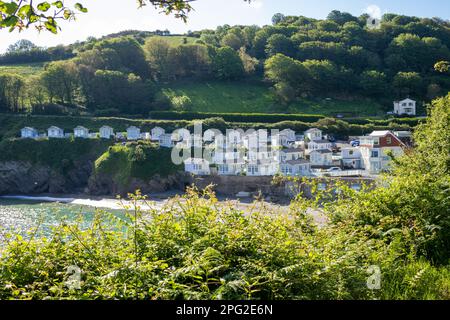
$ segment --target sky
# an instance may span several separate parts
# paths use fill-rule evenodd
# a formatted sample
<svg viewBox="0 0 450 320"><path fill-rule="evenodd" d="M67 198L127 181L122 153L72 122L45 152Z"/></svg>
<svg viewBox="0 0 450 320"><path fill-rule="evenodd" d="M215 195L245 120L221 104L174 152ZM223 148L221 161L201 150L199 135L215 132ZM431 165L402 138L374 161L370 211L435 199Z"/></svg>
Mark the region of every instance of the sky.
<svg viewBox="0 0 450 320"><path fill-rule="evenodd" d="M370 6L376 5L381 9L381 13L393 13L423 17L439 17L445 19L450 19L450 1L438 0L325 0L255 0L250 4L240 0L198 0L193 3L195 11L190 14L187 24L173 17L162 14L150 6L137 10L136 0L66 0L66 5L70 2L80 2L89 9L88 13L79 15L76 21L60 23L62 30L56 35L46 32L38 32L32 28L20 33L16 31L10 33L6 30L0 30L0 53L4 53L9 45L21 39L27 39L39 46L46 47L86 40L88 36L100 37L108 34L130 29L151 31L158 29L164 30L168 29L173 33L183 33L189 30L213 29L222 24L237 25L265 25L270 24L273 15L280 12L286 15L301 15L314 18L325 18L333 9L352 13L353 15L358 16L366 12Z"/></svg>

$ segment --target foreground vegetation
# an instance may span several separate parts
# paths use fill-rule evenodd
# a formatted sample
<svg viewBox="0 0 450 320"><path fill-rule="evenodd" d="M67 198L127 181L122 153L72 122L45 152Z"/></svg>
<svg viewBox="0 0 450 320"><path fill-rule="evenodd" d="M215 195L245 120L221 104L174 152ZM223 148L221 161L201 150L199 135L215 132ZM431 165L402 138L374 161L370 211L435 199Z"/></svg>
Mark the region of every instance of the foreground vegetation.
<svg viewBox="0 0 450 320"><path fill-rule="evenodd" d="M231 206L219 206L211 190L200 191L193 189L181 198L176 198L164 208L142 212L141 207L144 197L138 193L130 196L131 204L125 204L129 218L122 221L107 213L99 211L88 229L82 229L78 223L63 221L49 237L39 237L39 230L32 230L26 239L13 235L9 236L0 256L0 299L450 299L450 227L449 198L450 102L450 95L435 102L430 110L431 116L427 123L420 125L415 135L417 148L396 161L394 171L375 189L359 193L342 185L334 185L334 192L321 191L312 184L315 197L308 200L299 195L292 203L288 213L272 211L258 202L247 214ZM329 223L320 228L313 224L307 208L319 208L329 217ZM67 282L69 270L79 269L80 282ZM374 274L378 267L381 272L381 281L379 289Z"/></svg>

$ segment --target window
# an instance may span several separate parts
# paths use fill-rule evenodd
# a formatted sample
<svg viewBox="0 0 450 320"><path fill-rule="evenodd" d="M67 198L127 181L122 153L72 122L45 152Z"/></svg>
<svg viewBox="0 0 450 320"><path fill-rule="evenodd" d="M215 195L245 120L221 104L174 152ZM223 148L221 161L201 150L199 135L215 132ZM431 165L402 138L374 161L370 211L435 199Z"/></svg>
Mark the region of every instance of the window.
<svg viewBox="0 0 450 320"><path fill-rule="evenodd" d="M387 137L386 140L387 144L392 144L392 138L391 137Z"/></svg>
<svg viewBox="0 0 450 320"><path fill-rule="evenodd" d="M379 145L379 138L374 138L374 139L373 142L374 140L374 145Z"/></svg>
<svg viewBox="0 0 450 320"><path fill-rule="evenodd" d="M373 158L378 158L379 156L379 152L377 151L372 151L371 156Z"/></svg>

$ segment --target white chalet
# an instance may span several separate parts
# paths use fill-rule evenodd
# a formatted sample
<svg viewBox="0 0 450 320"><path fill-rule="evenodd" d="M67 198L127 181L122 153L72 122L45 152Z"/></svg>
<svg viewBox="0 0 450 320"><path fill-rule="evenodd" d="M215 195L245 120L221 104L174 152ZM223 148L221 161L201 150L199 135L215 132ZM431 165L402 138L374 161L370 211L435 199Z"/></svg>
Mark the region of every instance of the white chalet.
<svg viewBox="0 0 450 320"><path fill-rule="evenodd" d="M99 134L100 138L105 139L111 139L114 135L114 131L112 127L108 126L102 126L99 130Z"/></svg>
<svg viewBox="0 0 450 320"><path fill-rule="evenodd" d="M274 160L281 162L283 162L297 160L304 158L305 153L303 148L288 148L290 149L285 149L274 151L273 152L274 156Z"/></svg>
<svg viewBox="0 0 450 320"><path fill-rule="evenodd" d="M164 133L159 136L159 143L161 147L170 148L174 147L177 143L179 141L175 141L177 140L176 137L169 133Z"/></svg>
<svg viewBox="0 0 450 320"><path fill-rule="evenodd" d="M290 146L292 141L290 140L289 139L287 135L283 134L279 134L275 135L272 135L271 138L271 143L273 147L288 147Z"/></svg>
<svg viewBox="0 0 450 320"><path fill-rule="evenodd" d="M327 166L331 166L333 163L332 155L332 151L328 150L322 150L315 150L310 153L310 159L311 165L316 166L324 167Z"/></svg>
<svg viewBox="0 0 450 320"><path fill-rule="evenodd" d="M156 127L151 130L151 137L153 141L158 141L161 135L164 134L165 134L165 130L163 128L159 127Z"/></svg>
<svg viewBox="0 0 450 320"><path fill-rule="evenodd" d="M303 159L299 159L297 160L290 160L280 165L281 171L282 174L286 176L309 176L311 172L311 163L307 160Z"/></svg>
<svg viewBox="0 0 450 320"><path fill-rule="evenodd" d="M296 140L296 132L294 130L290 129L285 129L280 132L281 135L285 135L287 138L289 143L290 142L295 142Z"/></svg>
<svg viewBox="0 0 450 320"><path fill-rule="evenodd" d="M209 175L210 173L210 167L209 162L204 159L198 158L190 158L184 161L184 163L186 172L191 173L195 175Z"/></svg>
<svg viewBox="0 0 450 320"><path fill-rule="evenodd" d="M273 160L269 159L270 160L264 160L250 161L247 165L247 171L246 169L247 176L272 176L278 173L279 169L279 164Z"/></svg>
<svg viewBox="0 0 450 320"><path fill-rule="evenodd" d="M140 138L140 128L133 126L131 126L127 128L127 139L130 140L139 140Z"/></svg>
<svg viewBox="0 0 450 320"><path fill-rule="evenodd" d="M245 165L244 161L238 161L232 162L227 161L226 163L222 163L217 165L218 169L218 174L221 175L242 175L245 170Z"/></svg>
<svg viewBox="0 0 450 320"><path fill-rule="evenodd" d="M408 98L408 99L403 100L398 102L394 102L394 113L398 115L404 115L415 116L416 114L416 101L413 100Z"/></svg>
<svg viewBox="0 0 450 320"><path fill-rule="evenodd" d="M60 128L55 126L52 126L47 130L48 134L48 138L64 138L64 130Z"/></svg>
<svg viewBox="0 0 450 320"><path fill-rule="evenodd" d="M304 132L305 139L306 137L309 141L322 140L323 138L323 133L320 129L314 128L312 128Z"/></svg>
<svg viewBox="0 0 450 320"><path fill-rule="evenodd" d="M359 148L347 147L349 148L342 148L341 152L342 164L344 168L349 169L359 169L362 167L361 162L361 153Z"/></svg>
<svg viewBox="0 0 450 320"><path fill-rule="evenodd" d="M315 140L308 143L308 149L310 152L316 150L331 150L332 148L332 143L328 140Z"/></svg>
<svg viewBox="0 0 450 320"><path fill-rule="evenodd" d="M74 130L74 137L77 138L89 138L89 130L86 128L82 126L77 126Z"/></svg>
<svg viewBox="0 0 450 320"><path fill-rule="evenodd" d="M34 128L30 127L26 127L22 129L21 130L21 138L37 138L39 136L38 131Z"/></svg>

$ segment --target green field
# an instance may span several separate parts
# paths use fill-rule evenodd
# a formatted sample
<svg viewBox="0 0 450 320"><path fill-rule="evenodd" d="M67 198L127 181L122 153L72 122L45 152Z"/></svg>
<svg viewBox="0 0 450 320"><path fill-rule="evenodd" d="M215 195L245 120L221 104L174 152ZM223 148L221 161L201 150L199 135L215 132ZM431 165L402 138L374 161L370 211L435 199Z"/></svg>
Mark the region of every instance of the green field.
<svg viewBox="0 0 450 320"><path fill-rule="evenodd" d="M318 99L300 99L288 106L283 105L277 102L269 86L262 84L246 82L229 82L208 81L204 82L184 82L168 86L162 88L162 93L170 99L176 96L188 96L192 102L192 106L190 111L201 112L232 113L286 113L319 114L327 116L335 116L340 113L344 113L347 117L350 112L352 117L361 116L379 116L384 114L382 105L369 100L351 100L353 101Z"/></svg>
<svg viewBox="0 0 450 320"><path fill-rule="evenodd" d="M13 74L18 74L23 76L36 75L43 71L43 66L44 68L45 63L32 63L31 64L27 64L5 65L0 65L0 73Z"/></svg>
<svg viewBox="0 0 450 320"><path fill-rule="evenodd" d="M184 39L186 39L187 43L187 44L194 43L199 38L184 36L153 36L159 38L160 38L166 41L170 44L174 46L184 44Z"/></svg>

